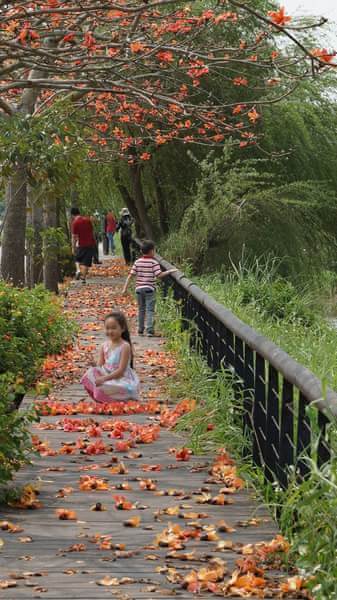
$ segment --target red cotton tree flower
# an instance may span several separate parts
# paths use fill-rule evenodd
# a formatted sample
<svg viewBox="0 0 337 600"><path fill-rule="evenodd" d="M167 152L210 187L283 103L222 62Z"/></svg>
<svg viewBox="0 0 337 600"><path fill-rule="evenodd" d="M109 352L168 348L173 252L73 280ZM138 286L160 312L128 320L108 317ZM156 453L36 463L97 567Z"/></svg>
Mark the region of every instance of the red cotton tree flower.
<svg viewBox="0 0 337 600"><path fill-rule="evenodd" d="M97 147L106 152L125 157L135 171L139 161L149 161L153 149L176 139L185 143L220 144L230 135L242 147L255 143L256 135L254 128L260 117L260 106L265 103L276 102L290 94L303 79L331 66L327 51L311 51L301 40L301 26L294 23L284 10L261 13L248 1L230 0L210 0L204 11L201 4L180 0L99 0L53 0L13 1L0 7L0 109L9 123L12 118L33 119L44 111L48 111L55 99L64 98L74 104L75 109L85 110L88 125L91 129L89 156L94 156ZM7 207L4 227L1 269L2 277L20 285L24 280L24 259L27 169L25 156L16 156L7 187Z"/></svg>

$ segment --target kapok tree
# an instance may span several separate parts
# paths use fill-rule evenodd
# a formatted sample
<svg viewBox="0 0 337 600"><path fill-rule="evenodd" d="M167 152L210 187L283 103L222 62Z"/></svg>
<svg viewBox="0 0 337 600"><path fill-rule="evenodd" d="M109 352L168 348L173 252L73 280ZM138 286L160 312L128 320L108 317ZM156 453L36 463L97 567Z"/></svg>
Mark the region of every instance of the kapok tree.
<svg viewBox="0 0 337 600"><path fill-rule="evenodd" d="M254 9L249 1L227 0L210 0L205 11L197 4L181 0L107 1L87 0L45 0L7 2L0 10L0 106L4 119L31 120L43 112L48 112L56 98L61 96L74 103L74 110L86 107L90 114L95 111L91 141L127 159L136 174L138 162L150 159L149 145L158 146L180 138L186 143L221 144L226 136L236 137L241 147L255 142L254 126L260 116L260 107L265 103L276 102L290 94L304 78L318 73L333 62L334 55L328 51L306 47L302 40L302 24L291 21L283 9L261 13ZM3 237L1 271L3 277L19 284L24 281L24 252L26 219L27 173L31 166L24 156L14 157L6 191L7 205ZM142 199L138 198L137 212L145 219ZM234 33L243 29L246 33L244 40ZM226 90L237 89L235 100Z"/></svg>

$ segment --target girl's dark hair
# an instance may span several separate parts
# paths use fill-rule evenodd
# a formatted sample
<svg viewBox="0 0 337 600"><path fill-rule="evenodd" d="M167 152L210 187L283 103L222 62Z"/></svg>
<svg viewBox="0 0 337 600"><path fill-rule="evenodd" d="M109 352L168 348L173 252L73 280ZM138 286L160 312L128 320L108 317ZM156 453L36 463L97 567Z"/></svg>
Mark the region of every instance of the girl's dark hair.
<svg viewBox="0 0 337 600"><path fill-rule="evenodd" d="M133 348L130 334L127 320L123 312L115 310L117 311L113 311L106 316L104 320L104 324L110 317L116 320L120 326L122 330L122 339L130 344L131 355L130 359L131 368L133 368L134 363Z"/></svg>

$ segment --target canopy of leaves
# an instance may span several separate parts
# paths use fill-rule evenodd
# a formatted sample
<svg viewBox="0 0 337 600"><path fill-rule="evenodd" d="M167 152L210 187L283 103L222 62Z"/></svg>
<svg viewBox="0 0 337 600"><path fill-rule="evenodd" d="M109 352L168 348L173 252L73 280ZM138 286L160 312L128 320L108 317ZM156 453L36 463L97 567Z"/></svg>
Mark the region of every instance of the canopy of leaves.
<svg viewBox="0 0 337 600"><path fill-rule="evenodd" d="M323 184L313 181L298 181L283 183L281 179L268 171L268 161L253 159L234 161L231 153L227 149L221 158L208 157L199 163L200 173L195 192L190 199L190 204L184 214L180 227L169 236L163 247L163 252L177 262L190 261L196 270L201 271L240 261L243 246L249 255L258 256L262 253L283 258L282 271L294 277L304 269L314 265L318 268L331 262L331 247L336 244L329 224L337 220L337 198L334 190Z"/></svg>
<svg viewBox="0 0 337 600"><path fill-rule="evenodd" d="M282 10L267 10L273 6L260 2L253 8L250 2L209 0L207 6L174 0L149 1L143 4L125 0L117 5L111 0L103 4L90 0L82 2L55 0L35 0L35 2L8 3L0 15L0 107L9 116L18 111L29 114L47 110L59 95L65 95L79 107L85 105L92 117L90 141L99 147L127 157L129 161L150 159L149 145L159 147L174 139L205 144L221 144L226 136L235 136L242 147L255 142L254 127L260 116L259 105L276 101L291 92L302 79L323 68L333 60L333 54L304 46L302 27Z"/></svg>

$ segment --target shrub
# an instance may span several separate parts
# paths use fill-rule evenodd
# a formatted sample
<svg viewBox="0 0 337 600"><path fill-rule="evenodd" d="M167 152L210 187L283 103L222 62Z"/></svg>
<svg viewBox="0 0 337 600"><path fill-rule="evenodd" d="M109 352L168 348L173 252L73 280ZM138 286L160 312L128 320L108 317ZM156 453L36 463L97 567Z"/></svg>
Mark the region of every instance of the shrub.
<svg viewBox="0 0 337 600"><path fill-rule="evenodd" d="M15 386L11 381L10 376L2 375L0 377L0 486L8 481L12 478L13 472L17 471L27 460L29 452L31 446L30 442L29 425L35 419L35 415L34 411L21 411L13 410L13 406L15 399ZM1 497L1 486L0 488L0 499Z"/></svg>
<svg viewBox="0 0 337 600"><path fill-rule="evenodd" d="M200 176L188 199L186 208L179 224L161 244L161 254L176 264L190 261L195 273L219 269L223 266L229 268L232 259L237 265L242 253L242 248L246 247L249 256L254 257L264 254L282 257L281 274L296 281L299 275L327 268L334 268L334 250L336 243L335 236L331 234L331 224L337 217L337 196L325 183L306 180L287 183L270 173L268 160L246 159L235 160L232 150L225 144L223 155L218 157L212 152L199 163Z"/></svg>
<svg viewBox="0 0 337 600"><path fill-rule="evenodd" d="M32 290L16 288L0 281L0 373L11 374L13 379L22 387L22 391L26 391L36 379L43 359L46 355L58 353L64 346L70 342L73 329L72 325L66 316L62 315L60 301L40 286Z"/></svg>
<svg viewBox="0 0 337 600"><path fill-rule="evenodd" d="M224 284L236 289L235 295L242 306L251 306L265 318L275 320L283 320L300 323L306 326L312 326L317 320L317 312L313 307L313 299L310 293L305 289L297 289L293 283L278 274L282 263L273 258L264 257L257 259L251 263L244 260L237 266L233 266L233 270L224 276Z"/></svg>
<svg viewBox="0 0 337 600"><path fill-rule="evenodd" d="M295 478L287 491L283 493L279 499L279 508L280 527L291 543L291 556L308 577L314 575L310 583L313 593L313 597L317 600L325 600L337 597L337 558L336 554L337 534L336 520L337 514L336 478L337 476L336 449L334 446L331 464L327 464L320 470L311 464L312 471L310 477L300 485Z"/></svg>
<svg viewBox="0 0 337 600"><path fill-rule="evenodd" d="M30 447L29 423L35 418L34 411L15 411L15 402L18 394L24 394L36 380L44 358L49 354L59 353L70 342L73 331L73 325L62 311L61 301L40 286L33 289L19 289L0 281L0 486L9 481L14 473L27 459Z"/></svg>

